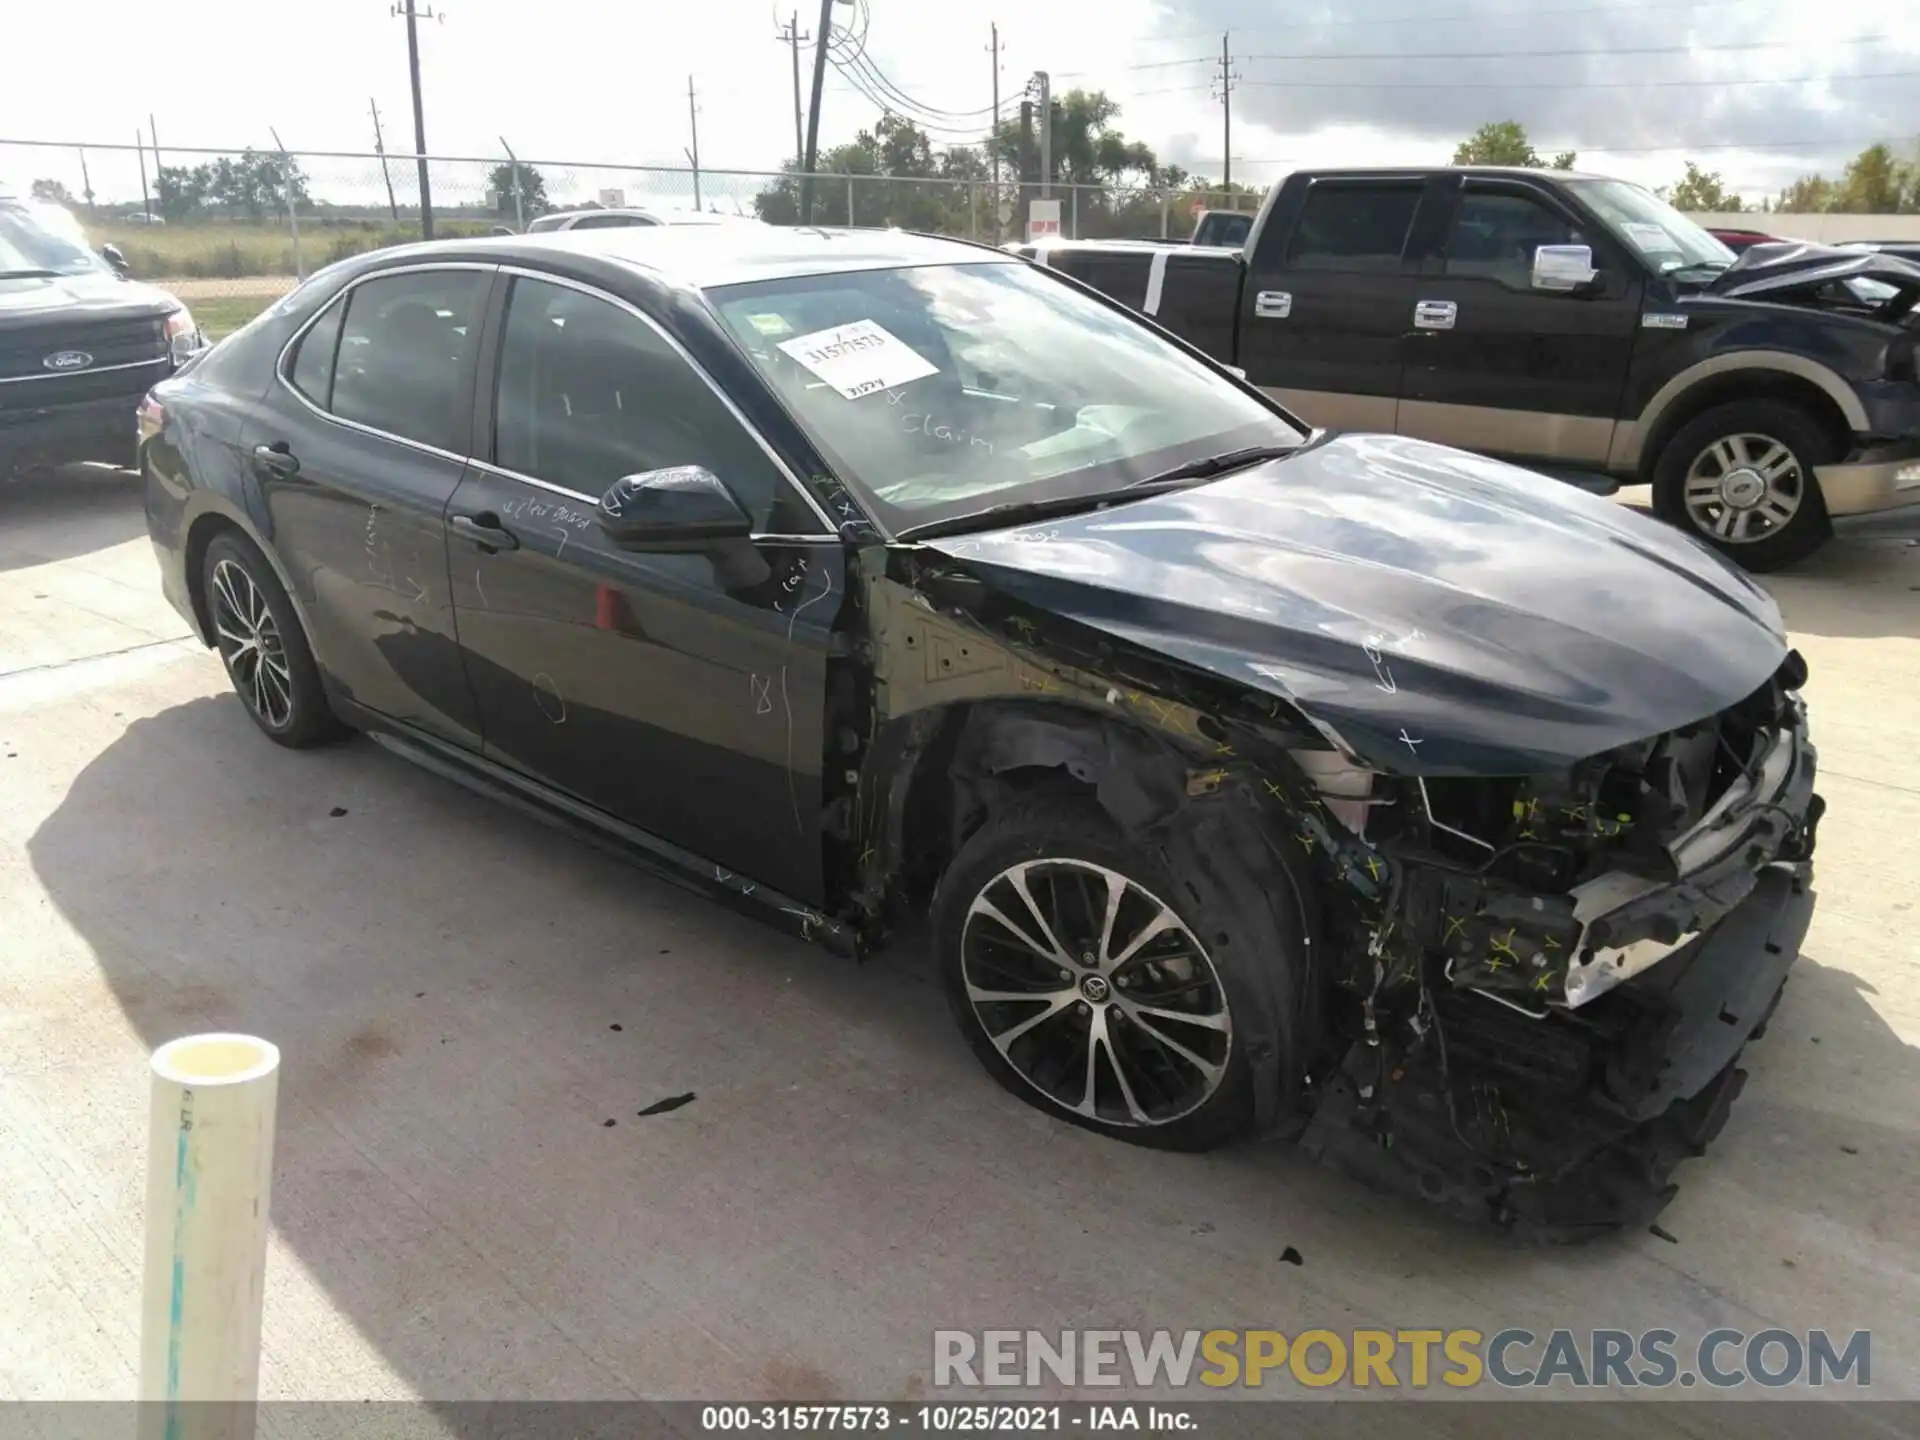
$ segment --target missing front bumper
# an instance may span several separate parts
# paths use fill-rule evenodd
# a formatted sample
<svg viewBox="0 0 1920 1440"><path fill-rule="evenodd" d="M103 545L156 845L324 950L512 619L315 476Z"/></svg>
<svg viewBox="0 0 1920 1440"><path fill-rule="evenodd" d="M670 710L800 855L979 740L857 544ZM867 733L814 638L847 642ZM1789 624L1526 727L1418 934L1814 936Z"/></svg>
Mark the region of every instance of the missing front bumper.
<svg viewBox="0 0 1920 1440"><path fill-rule="evenodd" d="M1712 929L1584 1011L1530 1019L1477 994L1455 993L1436 1011L1437 1024L1405 1051L1358 1042L1323 1086L1302 1147L1334 1167L1385 1188L1400 1190L1466 1218L1542 1240L1574 1240L1650 1221L1674 1195L1672 1175L1681 1160L1698 1155L1719 1132L1745 1079L1737 1058L1773 1012L1808 928L1814 903L1807 863L1768 865L1746 898ZM1596 1038L1599 1021L1612 1022L1612 1040Z"/></svg>

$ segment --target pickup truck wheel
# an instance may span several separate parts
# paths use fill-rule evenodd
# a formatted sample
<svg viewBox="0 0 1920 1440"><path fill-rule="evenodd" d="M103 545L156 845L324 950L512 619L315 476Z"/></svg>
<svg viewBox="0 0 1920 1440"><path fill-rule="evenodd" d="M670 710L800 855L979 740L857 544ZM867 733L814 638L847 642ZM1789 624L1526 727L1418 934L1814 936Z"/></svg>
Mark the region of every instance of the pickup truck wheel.
<svg viewBox="0 0 1920 1440"><path fill-rule="evenodd" d="M949 1003L966 1039L986 1068L1009 1092L1061 1119L1135 1144L1178 1150L1209 1149L1247 1132L1255 1121L1250 1037L1263 1031L1275 973L1285 976L1298 940L1276 932L1260 896L1244 903L1180 882L1164 850L1131 842L1097 804L1055 792L1018 798L998 809L960 849L940 882L932 916Z"/></svg>
<svg viewBox="0 0 1920 1440"><path fill-rule="evenodd" d="M1836 442L1814 418L1795 404L1753 399L1716 406L1684 425L1661 451L1654 473L1654 505L1661 517L1682 526L1749 571L1769 571L1793 563L1813 553L1831 535L1831 526L1814 468L1839 458Z"/></svg>

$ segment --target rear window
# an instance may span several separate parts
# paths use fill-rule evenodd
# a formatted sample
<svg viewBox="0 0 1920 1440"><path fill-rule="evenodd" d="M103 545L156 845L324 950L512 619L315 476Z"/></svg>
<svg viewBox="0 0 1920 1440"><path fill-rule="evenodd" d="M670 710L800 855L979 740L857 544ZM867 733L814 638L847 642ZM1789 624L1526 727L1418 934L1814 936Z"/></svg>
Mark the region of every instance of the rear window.
<svg viewBox="0 0 1920 1440"><path fill-rule="evenodd" d="M1347 184L1315 184L1308 192L1288 256L1294 268L1351 271L1397 271L1421 196L1420 184Z"/></svg>
<svg viewBox="0 0 1920 1440"><path fill-rule="evenodd" d="M459 413L467 396L461 382L476 339L480 311L491 277L473 269L405 273L369 280L354 288L348 299L334 370L330 410L340 418L443 450L459 450Z"/></svg>

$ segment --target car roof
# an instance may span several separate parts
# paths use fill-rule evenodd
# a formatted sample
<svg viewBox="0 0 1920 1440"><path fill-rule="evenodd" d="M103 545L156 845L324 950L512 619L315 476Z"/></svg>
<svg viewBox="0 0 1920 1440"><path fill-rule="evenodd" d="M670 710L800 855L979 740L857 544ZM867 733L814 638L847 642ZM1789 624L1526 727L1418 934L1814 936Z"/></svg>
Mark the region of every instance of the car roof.
<svg viewBox="0 0 1920 1440"><path fill-rule="evenodd" d="M694 288L705 289L747 282L856 271L973 263L1024 263L991 247L892 230L796 227L757 225L683 226L572 229L506 237L490 237L406 247L415 263L435 258L475 258L474 251L538 264L542 256L560 252L612 260Z"/></svg>

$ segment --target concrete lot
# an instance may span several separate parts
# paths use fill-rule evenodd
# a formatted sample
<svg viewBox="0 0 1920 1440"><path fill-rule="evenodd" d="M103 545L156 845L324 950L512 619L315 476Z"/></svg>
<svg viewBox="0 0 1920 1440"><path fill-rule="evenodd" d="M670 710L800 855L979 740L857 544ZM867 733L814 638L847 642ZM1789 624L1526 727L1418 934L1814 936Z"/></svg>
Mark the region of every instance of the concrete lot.
<svg viewBox="0 0 1920 1440"><path fill-rule="evenodd" d="M1827 798L1815 929L1776 1020L1747 1056L1753 1079L1712 1155L1686 1166L1665 1229L1571 1252L1517 1250L1356 1187L1276 1145L1184 1158L1119 1146L1048 1121L991 1085L952 1030L939 995L911 956L860 970L681 893L361 743L295 755L264 742L159 594L134 480L105 471L0 486L0 1397L129 1397L135 1392L148 1050L182 1032L233 1028L272 1037L285 1053L263 1369L264 1394L284 1398L914 1397L927 1385L934 1328L1456 1326L1873 1329L1874 1394L1920 1397L1920 983L1912 931L1920 888L1920 548L1894 524L1840 543L1773 585L1806 656ZM692 1104L644 1119L642 1107L690 1091Z"/></svg>

